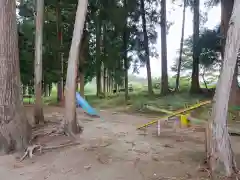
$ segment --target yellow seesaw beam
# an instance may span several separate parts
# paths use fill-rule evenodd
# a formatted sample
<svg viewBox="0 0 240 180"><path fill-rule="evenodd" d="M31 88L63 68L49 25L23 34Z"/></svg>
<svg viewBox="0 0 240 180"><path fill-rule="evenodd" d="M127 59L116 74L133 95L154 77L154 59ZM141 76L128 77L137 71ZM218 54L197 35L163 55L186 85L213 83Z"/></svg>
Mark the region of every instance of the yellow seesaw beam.
<svg viewBox="0 0 240 180"><path fill-rule="evenodd" d="M187 108L176 111L169 115L164 116L160 119L167 119L186 112L188 111L192 111L190 110L196 109L200 107L211 103L211 101L205 101L194 105ZM158 122L160 120L155 120L153 121L152 121L138 127L136 128L139 129L149 126Z"/></svg>

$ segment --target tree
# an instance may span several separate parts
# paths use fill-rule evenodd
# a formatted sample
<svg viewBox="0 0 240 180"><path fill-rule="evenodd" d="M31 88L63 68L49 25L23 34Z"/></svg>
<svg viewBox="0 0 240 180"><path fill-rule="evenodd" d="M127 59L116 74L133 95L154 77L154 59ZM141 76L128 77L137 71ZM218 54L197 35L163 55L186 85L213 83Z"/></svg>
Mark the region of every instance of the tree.
<svg viewBox="0 0 240 180"><path fill-rule="evenodd" d="M0 132L0 149L7 153L14 150L23 150L27 146L30 139L31 129L26 117L24 109L22 102L21 87L20 78L19 57L18 50L18 40L16 14L16 1L2 0L0 2L0 55L1 53L0 60L1 65L0 68L0 121L1 125Z"/></svg>
<svg viewBox="0 0 240 180"><path fill-rule="evenodd" d="M221 28L220 28L222 36L222 50L221 52L223 57L224 55L225 43L227 36L228 29L229 27L229 23L233 9L234 0L221 0Z"/></svg>
<svg viewBox="0 0 240 180"><path fill-rule="evenodd" d="M145 6L144 0L140 0L140 9L142 20L142 25L144 40L143 44L144 43L145 56L146 62L147 75L148 83L148 92L150 95L153 94L152 80L151 73L150 59L149 46L148 36L147 32L146 23Z"/></svg>
<svg viewBox="0 0 240 180"><path fill-rule="evenodd" d="M84 96L84 90L85 84L84 75L85 77L84 72L85 68L87 68L86 66L86 62L88 57L89 47L89 35L88 31L85 26L83 33L81 41L81 45L82 44L80 48L79 59L79 71L80 87L80 93L83 98ZM86 25L86 22L85 23Z"/></svg>
<svg viewBox="0 0 240 180"><path fill-rule="evenodd" d="M128 90L129 92L128 83L128 71L129 67L128 63L129 64L127 55L128 51L128 43L129 35L127 25L128 11L126 10L125 9L124 18L123 34L122 36L123 44L123 48L122 52L123 51L124 67L124 77L125 93L125 101L127 102L129 97L128 96ZM128 9L127 6L127 0L124 0L124 5L122 6L126 9Z"/></svg>
<svg viewBox="0 0 240 180"><path fill-rule="evenodd" d="M42 93L42 52L43 32L43 26L44 6L44 0L37 0L37 13L35 23L36 21L36 25L35 44L35 69L34 73L35 81L35 100L34 113L35 123L37 124L42 123L44 122L44 118L42 106L42 97L41 99Z"/></svg>
<svg viewBox="0 0 240 180"><path fill-rule="evenodd" d="M97 76L101 80L104 73L108 75L109 84L115 84L119 87L124 86L125 71L128 70L131 64L137 64L137 68L146 65L145 51L143 45L144 38L143 33L141 19L140 0L127 1L127 8L124 8L124 3L120 1L107 1L101 0L96 3L96 1L89 1L86 24L86 29L88 33L88 43L86 50L80 47L86 56L84 54L84 65L78 69L84 73L79 73L86 83L90 81ZM68 52L71 45L71 36L74 25L74 19L77 0L72 0L68 1L62 0L59 5L59 1L45 1L45 18L43 44L43 76L44 86L43 90L50 86L52 83L60 85L61 78L66 79L67 64ZM145 9L146 27L149 43L149 56L156 56L155 47L157 34L154 25L159 24L159 14L152 4L157 0L149 0L145 2ZM22 38L24 46L32 43L32 35L35 33L28 33L34 31L31 29L34 24L34 4L29 0L24 4L24 8L20 8L19 27L24 38ZM21 47L21 75L24 80L24 86L30 86L33 77L31 73L33 69L31 66L31 50L27 51L25 47ZM127 50L126 67L124 67L123 34L123 29L125 13L127 14L127 23L126 30L128 39L126 45ZM102 89L102 81L98 81L100 96ZM59 42L59 35L61 31L62 37L62 43ZM60 67L60 54L62 62ZM97 33L99 38L95 37ZM96 27L97 23L100 28ZM106 32L103 31L106 27Z"/></svg>
<svg viewBox="0 0 240 180"><path fill-rule="evenodd" d="M221 36L221 54L222 58L224 58L225 40L226 42L227 32L229 27L229 23L231 15L233 10L234 0L211 0L206 4L209 6L214 6L220 3L221 3L221 24L220 28ZM238 84L238 79L237 81L238 75L238 66L236 65L231 91L230 99L229 104L232 105L238 105L239 103L239 101L237 97L240 91Z"/></svg>
<svg viewBox="0 0 240 180"><path fill-rule="evenodd" d="M237 15L240 10L240 1L235 1L233 11L231 18L227 35L227 39L225 49L225 56L224 58L222 72L219 79L216 90L211 118L210 130L208 156L210 160L211 171L214 173L218 168L219 162L223 163L225 170L225 176L230 177L236 175L237 171L236 163L234 157L227 126L227 120L228 104L230 93L231 86L237 58L240 45L240 20Z"/></svg>
<svg viewBox="0 0 240 180"><path fill-rule="evenodd" d="M66 133L67 133L71 136L75 137L74 134L80 133L81 127L82 129L81 124L77 123L76 116L75 92L76 90L76 82L78 66L79 50L81 46L81 39L83 32L86 13L87 12L88 0L79 0L78 3L76 15L75 20L74 30L73 33L72 42L69 54L68 63L67 74L65 92L66 92L65 103L65 127Z"/></svg>
<svg viewBox="0 0 240 180"><path fill-rule="evenodd" d="M233 9L234 0L221 0L221 26L220 31L221 29L222 40L221 45L222 43L222 49L221 53L223 58L224 58L224 52L228 29L229 27L229 23ZM237 77L238 79L238 65L236 65L235 69L235 73L234 73L232 85L230 99L229 104L232 105L236 105L240 104L237 102L239 102L237 97L239 94L240 88L239 90L238 82Z"/></svg>
<svg viewBox="0 0 240 180"><path fill-rule="evenodd" d="M162 49L161 56L161 62L162 62L161 66L162 70L161 83L161 94L163 95L167 95L169 91L168 82L168 75L167 58L167 31L166 14L166 0L161 0L161 34L161 51Z"/></svg>
<svg viewBox="0 0 240 180"><path fill-rule="evenodd" d="M57 31L56 35L59 49L58 48L57 58L58 62L60 59L60 63L59 63L61 71L60 75L61 77L60 82L58 82L57 87L57 101L59 102L63 101L64 97L63 88L64 90L63 83L63 51L62 53L61 49L63 45L63 41L62 26L62 17L60 5L61 4L61 0L58 0L56 6L56 31Z"/></svg>
<svg viewBox="0 0 240 180"><path fill-rule="evenodd" d="M183 44L184 38L185 22L186 6L187 0L184 0L183 5L183 14L182 25L181 36L180 45L179 58L177 71L176 84L175 91L179 91L179 82L180 76L181 66L182 60Z"/></svg>
<svg viewBox="0 0 240 180"><path fill-rule="evenodd" d="M200 53L199 58L199 74L204 78L204 82L208 81L212 82L216 80L218 75L214 75L220 72L219 71L221 64L221 60L219 55L221 50L220 41L220 34L219 27L216 27L216 28L212 30L208 29L205 29L200 32L200 36L197 44L197 48ZM193 47L193 38L191 35L190 37L184 40L183 45L181 64L180 70L185 74L185 75L190 76L193 64L192 57L193 51L192 53ZM179 67L179 61L177 58L172 68L173 71L177 72ZM207 76L207 79L205 79L205 76Z"/></svg>
<svg viewBox="0 0 240 180"><path fill-rule="evenodd" d="M193 93L198 93L201 91L199 83L199 52L197 48L197 45L199 37L199 33L200 17L200 0L194 0L193 9L194 13L193 22L193 65L192 70L191 85L190 92Z"/></svg>

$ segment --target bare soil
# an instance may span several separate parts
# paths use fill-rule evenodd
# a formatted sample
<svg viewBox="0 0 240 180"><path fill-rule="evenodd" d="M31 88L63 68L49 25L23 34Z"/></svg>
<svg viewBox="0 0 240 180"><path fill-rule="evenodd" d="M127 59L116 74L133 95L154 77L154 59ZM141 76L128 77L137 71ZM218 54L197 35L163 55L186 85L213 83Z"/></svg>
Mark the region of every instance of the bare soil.
<svg viewBox="0 0 240 180"><path fill-rule="evenodd" d="M136 127L155 118L118 113L109 110L100 112L102 118L91 118L85 115L82 111L78 109L78 116L82 121L84 125L84 130L80 137L81 144L80 145L49 151L42 154L36 153L32 159L28 158L21 163L16 157L20 154L0 156L0 179L5 180L9 179L26 180L67 180L65 179L74 180L174 180L193 180L208 179L208 172L203 169L201 165L204 158L204 134L199 127L198 130L192 128L184 129L180 129L176 132L169 126L164 126L159 137L156 135L157 131L156 125L151 126L145 131L137 131ZM37 141L48 146L52 146L63 143L66 143L69 139L63 135L53 136L52 129L57 127L54 123L50 123L43 128L46 133L49 129L49 134L42 137L38 137ZM44 107L45 120L52 121L60 121L63 117L64 110L59 107ZM233 136L234 146L234 150L237 155L239 151L240 138ZM32 116L32 106L26 108L30 121ZM39 127L36 131L42 131Z"/></svg>

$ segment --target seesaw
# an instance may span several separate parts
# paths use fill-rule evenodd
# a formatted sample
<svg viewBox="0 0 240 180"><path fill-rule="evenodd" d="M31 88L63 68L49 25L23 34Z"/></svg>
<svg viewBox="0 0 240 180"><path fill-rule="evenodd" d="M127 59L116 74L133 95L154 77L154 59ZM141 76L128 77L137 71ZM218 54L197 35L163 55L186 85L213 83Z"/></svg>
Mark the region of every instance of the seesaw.
<svg viewBox="0 0 240 180"><path fill-rule="evenodd" d="M211 104L212 101L208 100L210 101L207 101L201 102L187 108L176 111L171 113L170 112L166 113L169 114L160 118L161 119L151 121L145 124L138 127L137 128L137 129L141 129L147 127L151 125L159 122L160 121L164 120L180 115L192 110L193 110L206 105ZM181 117L184 118L186 117Z"/></svg>

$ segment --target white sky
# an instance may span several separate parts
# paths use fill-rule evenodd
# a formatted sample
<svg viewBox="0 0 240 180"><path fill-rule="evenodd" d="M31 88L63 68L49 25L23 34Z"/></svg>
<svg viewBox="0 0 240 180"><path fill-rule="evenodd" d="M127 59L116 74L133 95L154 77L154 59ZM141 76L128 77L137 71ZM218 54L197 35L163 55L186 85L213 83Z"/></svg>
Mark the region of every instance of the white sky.
<svg viewBox="0 0 240 180"><path fill-rule="evenodd" d="M169 71L169 75L173 75L173 72L170 71L170 67L172 66L174 59L179 56L178 55L177 50L179 49L180 43L181 34L182 18L182 7L173 6L176 8L174 12L173 10L167 14L167 20L173 22L174 22L169 31L167 38L168 67ZM160 26L157 27L158 37L156 47L158 51L159 55L158 59L151 58L151 64L152 77L160 77L161 75L161 45L160 30ZM204 27L213 28L220 22L220 6L218 6L213 8L208 11L208 20L205 24ZM193 15L189 8L188 8L186 12L185 37L185 38L191 35L193 31L193 27L192 22ZM139 74L135 74L138 76L142 77L146 77L146 67L144 67L140 69ZM167 0L167 9L171 9L172 6L171 1ZM200 7L201 10L206 11L204 7L203 1L201 1L202 3ZM132 71L130 68L130 73L132 73Z"/></svg>

